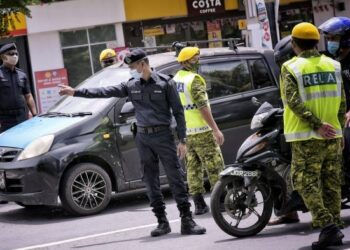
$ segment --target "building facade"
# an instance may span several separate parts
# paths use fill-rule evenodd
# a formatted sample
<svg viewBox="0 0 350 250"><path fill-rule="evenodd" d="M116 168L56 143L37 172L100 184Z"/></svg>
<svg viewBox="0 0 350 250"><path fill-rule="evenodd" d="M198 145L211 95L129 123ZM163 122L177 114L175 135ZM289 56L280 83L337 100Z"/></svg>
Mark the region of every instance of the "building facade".
<svg viewBox="0 0 350 250"><path fill-rule="evenodd" d="M40 110L44 112L59 98L57 94L57 84L61 83L75 86L101 69L98 59L99 53L106 48L113 48L118 51L130 47L148 47L169 45L175 41L194 41L221 38L238 38L245 42L242 32L245 28L245 8L242 0L149 0L145 1L137 0L69 0L46 4L30 6L32 18L26 18L26 32L6 40L0 40L0 44L9 41L15 41L19 46L21 57L19 66L27 72L32 80ZM265 0L267 11L269 15L271 30L277 34L274 38L277 43L278 36L282 38L290 33L291 28L297 23L304 21L312 22L318 25L333 16L350 16L350 1L340 0ZM198 45L201 47L223 46L222 42ZM319 47L324 50L323 40ZM277 13L276 3L279 7Z"/></svg>

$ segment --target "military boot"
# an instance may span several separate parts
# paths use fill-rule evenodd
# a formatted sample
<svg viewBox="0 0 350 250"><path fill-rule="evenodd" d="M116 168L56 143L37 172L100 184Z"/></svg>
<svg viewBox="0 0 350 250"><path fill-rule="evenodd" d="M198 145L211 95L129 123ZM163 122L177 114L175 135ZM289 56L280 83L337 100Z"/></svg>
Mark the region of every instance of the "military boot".
<svg viewBox="0 0 350 250"><path fill-rule="evenodd" d="M181 220L181 234L185 235L196 234L203 234L207 231L206 230L205 228L198 225L195 222L192 218L192 214L188 207L187 211L182 211L180 212Z"/></svg>
<svg viewBox="0 0 350 250"><path fill-rule="evenodd" d="M323 227L319 236L319 240L317 242L313 242L312 245L312 250L319 250L324 249L329 246L337 246L342 245L342 238L345 236L335 224L328 224L327 226Z"/></svg>
<svg viewBox="0 0 350 250"><path fill-rule="evenodd" d="M194 214L197 215L205 214L205 213L209 212L209 209L202 195L202 194L198 193L200 194L195 194L193 197L194 202L195 206L195 210Z"/></svg>
<svg viewBox="0 0 350 250"><path fill-rule="evenodd" d="M157 215L158 223L157 227L153 230L151 232L151 236L154 237L155 237L167 234L171 232L171 229L168 221L165 215Z"/></svg>

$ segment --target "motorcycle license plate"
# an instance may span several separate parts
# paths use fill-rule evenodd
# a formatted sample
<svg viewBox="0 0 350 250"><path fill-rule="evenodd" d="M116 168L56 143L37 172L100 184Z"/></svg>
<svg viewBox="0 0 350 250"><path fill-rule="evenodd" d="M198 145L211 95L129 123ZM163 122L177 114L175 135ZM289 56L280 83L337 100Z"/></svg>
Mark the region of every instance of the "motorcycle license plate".
<svg viewBox="0 0 350 250"><path fill-rule="evenodd" d="M254 177L258 176L258 171L254 170L251 171L247 170L242 170L241 168L233 167L229 167L220 173L221 176L228 175L241 176Z"/></svg>

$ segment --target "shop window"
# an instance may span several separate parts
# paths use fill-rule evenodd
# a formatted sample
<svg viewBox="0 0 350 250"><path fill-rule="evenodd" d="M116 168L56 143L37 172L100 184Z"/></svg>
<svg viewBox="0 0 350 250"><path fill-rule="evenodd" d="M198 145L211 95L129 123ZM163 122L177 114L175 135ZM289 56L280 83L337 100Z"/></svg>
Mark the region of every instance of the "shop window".
<svg viewBox="0 0 350 250"><path fill-rule="evenodd" d="M257 88L262 88L275 85L269 73L268 68L265 62L261 59L257 59L255 60L249 60L249 64L252 74L254 88L259 89Z"/></svg>
<svg viewBox="0 0 350 250"><path fill-rule="evenodd" d="M249 71L246 60L238 60L240 61L221 62L202 64L199 73L203 76L206 81L208 89L208 95L210 99L220 97L231 95L250 90L252 89Z"/></svg>
<svg viewBox="0 0 350 250"><path fill-rule="evenodd" d="M101 66L99 62L99 54L103 49L107 48L107 44L116 41L115 25L105 25L103 26L99 26L92 28L74 31L60 32L60 37L65 68L67 68L69 84L74 87L91 75L101 70Z"/></svg>

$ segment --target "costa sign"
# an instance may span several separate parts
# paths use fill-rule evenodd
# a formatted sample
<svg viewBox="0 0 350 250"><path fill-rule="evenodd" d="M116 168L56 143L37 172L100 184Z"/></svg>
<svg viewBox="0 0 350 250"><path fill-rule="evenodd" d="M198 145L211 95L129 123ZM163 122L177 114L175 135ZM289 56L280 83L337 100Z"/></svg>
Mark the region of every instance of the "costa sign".
<svg viewBox="0 0 350 250"><path fill-rule="evenodd" d="M208 14L213 14L225 12L225 9L224 0L187 0L187 4L188 12L189 16L195 16Z"/></svg>

